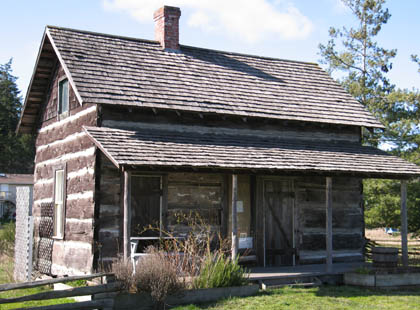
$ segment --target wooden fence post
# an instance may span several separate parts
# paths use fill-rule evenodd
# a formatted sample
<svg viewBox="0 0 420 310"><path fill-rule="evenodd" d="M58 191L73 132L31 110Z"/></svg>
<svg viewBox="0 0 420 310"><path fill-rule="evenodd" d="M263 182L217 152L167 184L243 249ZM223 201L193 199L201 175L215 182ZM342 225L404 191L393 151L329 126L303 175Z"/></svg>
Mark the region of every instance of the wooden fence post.
<svg viewBox="0 0 420 310"><path fill-rule="evenodd" d="M232 177L232 259L236 259L238 254L238 248L237 227L237 175L233 174Z"/></svg>
<svg viewBox="0 0 420 310"><path fill-rule="evenodd" d="M131 224L130 213L130 192L131 178L131 174L128 170L124 170L124 203L123 214L123 231L124 253L124 258L129 258L130 254L130 228Z"/></svg>
<svg viewBox="0 0 420 310"><path fill-rule="evenodd" d="M331 272L332 270L333 256L333 245L332 218L332 178L327 176L326 181L326 264L327 272Z"/></svg>
<svg viewBox="0 0 420 310"><path fill-rule="evenodd" d="M408 246L407 235L408 231L407 224L407 208L406 204L407 198L407 181L405 180L401 180L401 235L402 257L402 262L404 267L408 267Z"/></svg>

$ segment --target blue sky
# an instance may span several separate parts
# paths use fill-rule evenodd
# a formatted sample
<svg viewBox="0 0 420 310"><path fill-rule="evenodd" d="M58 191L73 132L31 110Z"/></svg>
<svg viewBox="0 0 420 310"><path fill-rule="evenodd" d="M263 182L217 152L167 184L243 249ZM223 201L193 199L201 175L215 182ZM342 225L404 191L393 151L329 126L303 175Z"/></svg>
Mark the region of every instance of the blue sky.
<svg viewBox="0 0 420 310"><path fill-rule="evenodd" d="M328 39L328 27L333 26L351 25L355 21L348 10L342 5L340 0L165 0L74 0L70 1L52 0L9 0L2 3L2 17L0 21L0 31L2 44L0 50L0 63L3 64L13 57L13 74L18 77L18 85L24 95L28 86L45 25L53 25L147 39L154 39L153 11L163 4L179 6L182 12L180 24L180 44L280 58L315 62L319 62L318 47L319 43L326 43ZM420 76L414 63L410 61L410 54L420 54L420 39L418 41L420 0L388 0L387 5L392 15L388 24L384 26L378 40L380 45L386 48L398 48L398 54L389 78L401 88L420 88Z"/></svg>

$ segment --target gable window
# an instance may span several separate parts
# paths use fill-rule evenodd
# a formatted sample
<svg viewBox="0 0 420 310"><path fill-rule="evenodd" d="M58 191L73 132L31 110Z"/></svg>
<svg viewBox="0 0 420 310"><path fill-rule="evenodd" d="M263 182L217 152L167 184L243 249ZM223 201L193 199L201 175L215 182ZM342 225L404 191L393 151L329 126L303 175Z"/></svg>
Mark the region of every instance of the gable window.
<svg viewBox="0 0 420 310"><path fill-rule="evenodd" d="M65 171L64 167L60 167L55 170L54 177L54 221L53 234L55 238L62 239L64 238L65 216L65 210L66 188L66 182Z"/></svg>
<svg viewBox="0 0 420 310"><path fill-rule="evenodd" d="M66 114L68 114L67 113L69 109L69 86L68 79L64 79L59 82L59 89L58 108L58 113L59 115Z"/></svg>

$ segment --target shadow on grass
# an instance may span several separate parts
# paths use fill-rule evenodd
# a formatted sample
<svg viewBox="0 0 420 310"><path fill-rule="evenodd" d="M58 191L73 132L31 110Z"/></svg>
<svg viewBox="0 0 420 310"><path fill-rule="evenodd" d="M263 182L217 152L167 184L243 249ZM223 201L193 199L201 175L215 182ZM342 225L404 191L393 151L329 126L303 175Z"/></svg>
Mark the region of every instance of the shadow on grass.
<svg viewBox="0 0 420 310"><path fill-rule="evenodd" d="M367 288L351 286L339 286L326 285L319 287L316 293L316 296L322 297L326 296L331 297L358 297L381 296L420 296L420 291L419 287L411 287L394 289L392 288L387 289L373 288Z"/></svg>
<svg viewBox="0 0 420 310"><path fill-rule="evenodd" d="M265 291L260 291L256 294L252 296L239 298L243 299L268 296L283 296L286 298L292 294L299 294L299 290L303 294L310 293L317 297L348 298L369 297L392 296L420 296L420 288L410 287L396 290L388 289L381 289L365 288L349 286L341 286L325 285L317 288L310 288L306 289L302 288L292 288L288 287L284 288ZM194 305L185 305L176 307L177 310L195 310L215 308L215 307L219 306L223 307L224 304L231 299L222 299L216 302L206 303ZM232 299L236 299L240 297L234 297Z"/></svg>
<svg viewBox="0 0 420 310"><path fill-rule="evenodd" d="M198 304L194 304L177 306L169 307L169 309L184 310L192 310L207 309L212 308L216 306L224 304L227 301L234 299L244 299L256 297L260 296L264 296L268 295L266 291L261 291L261 289L258 293L250 296L244 297L233 297L229 298L221 299L217 301L205 303Z"/></svg>

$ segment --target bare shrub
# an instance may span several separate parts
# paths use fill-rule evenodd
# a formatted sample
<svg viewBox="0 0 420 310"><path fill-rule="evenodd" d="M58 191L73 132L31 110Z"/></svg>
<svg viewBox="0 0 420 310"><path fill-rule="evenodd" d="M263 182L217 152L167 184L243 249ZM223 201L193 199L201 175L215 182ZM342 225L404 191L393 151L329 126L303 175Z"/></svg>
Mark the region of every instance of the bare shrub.
<svg viewBox="0 0 420 310"><path fill-rule="evenodd" d="M127 259L123 257L119 257L119 259L112 264L112 272L115 275L116 279L122 283L122 288L127 291L132 292L136 291L135 285L135 281L133 273L133 266L130 259Z"/></svg>
<svg viewBox="0 0 420 310"><path fill-rule="evenodd" d="M189 231L181 235L176 235L172 232L163 230L157 227L149 226L144 230L153 230L159 233L163 237L169 237L169 239L162 238L158 249L171 254L169 257L176 268L178 275L184 277L195 277L200 273L201 267L205 262L207 257L212 254L223 255L229 255L231 244L230 240L222 237L220 232L212 230L212 227L196 212L184 213L180 212L175 215L177 222L189 227Z"/></svg>
<svg viewBox="0 0 420 310"><path fill-rule="evenodd" d="M172 295L177 293L185 287L185 281L179 277L178 271L175 262L176 262L170 254L160 251L153 247L150 247L147 252L149 255L140 258L137 264L134 279L136 288L138 292L142 292L149 293L155 302L157 308L164 308L164 302L168 295Z"/></svg>

